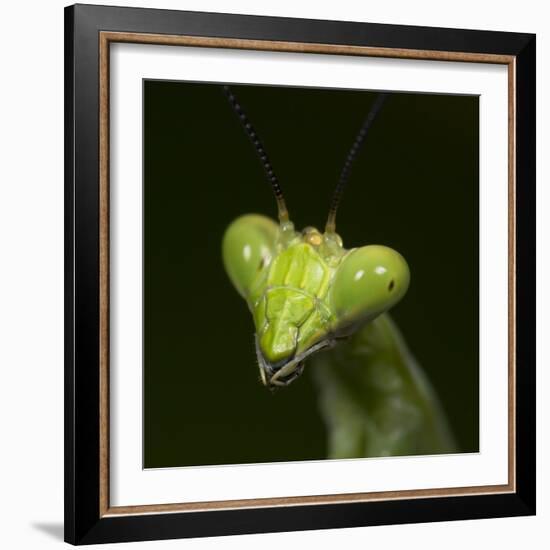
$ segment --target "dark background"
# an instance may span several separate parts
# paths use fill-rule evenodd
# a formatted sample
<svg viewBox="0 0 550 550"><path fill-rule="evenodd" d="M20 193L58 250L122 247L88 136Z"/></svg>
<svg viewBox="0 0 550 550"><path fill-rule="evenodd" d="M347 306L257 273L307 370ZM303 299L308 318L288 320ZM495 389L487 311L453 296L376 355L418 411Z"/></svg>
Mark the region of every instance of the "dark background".
<svg viewBox="0 0 550 550"><path fill-rule="evenodd" d="M306 364L304 375L289 387L273 394L260 386L253 341L253 320L244 301L231 286L221 262L221 239L226 226L239 215L254 212L276 216L275 202L255 152L218 84L144 81L144 467L153 467L286 461L325 458L325 427L318 413L315 390ZM391 94L369 134L355 164L338 216L337 229L347 248L369 244L386 244L403 254L412 270L409 294L391 311L410 347L437 390L462 452L478 451L478 97L401 93ZM376 94L360 91L251 86L231 86L263 141L282 186L297 230L309 224L324 228L329 201L349 148Z"/></svg>

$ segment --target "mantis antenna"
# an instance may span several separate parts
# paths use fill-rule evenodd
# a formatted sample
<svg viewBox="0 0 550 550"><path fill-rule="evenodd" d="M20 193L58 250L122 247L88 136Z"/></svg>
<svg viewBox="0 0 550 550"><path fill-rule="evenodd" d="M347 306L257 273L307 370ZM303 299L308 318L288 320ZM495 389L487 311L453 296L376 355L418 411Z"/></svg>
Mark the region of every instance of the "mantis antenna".
<svg viewBox="0 0 550 550"><path fill-rule="evenodd" d="M277 203L279 220L281 224L289 221L289 215L280 185L269 160L262 143L254 128L250 122L246 114L233 93L227 85L223 85L223 90L231 106L237 115L248 136L251 140L261 161L269 182L274 192Z"/></svg>
<svg viewBox="0 0 550 550"><path fill-rule="evenodd" d="M387 93L380 93L377 97L361 128L354 141L352 146L349 151L333 195L329 210L328 218L325 228L325 232L331 234L335 232L336 213L344 190L351 174L351 169L359 149L363 143L370 127L379 112L387 97Z"/></svg>

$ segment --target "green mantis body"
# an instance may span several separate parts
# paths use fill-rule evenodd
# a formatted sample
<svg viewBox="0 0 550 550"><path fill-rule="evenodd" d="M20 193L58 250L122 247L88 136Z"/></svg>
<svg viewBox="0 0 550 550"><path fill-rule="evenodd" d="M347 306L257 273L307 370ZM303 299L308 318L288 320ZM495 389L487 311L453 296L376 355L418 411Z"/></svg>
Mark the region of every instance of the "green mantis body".
<svg viewBox="0 0 550 550"><path fill-rule="evenodd" d="M350 458L357 457L432 454L454 452L456 448L444 414L430 383L408 349L398 329L386 312L360 329L344 344L313 358L311 368L319 389L321 411L328 427L329 441L329 458Z"/></svg>
<svg viewBox="0 0 550 550"><path fill-rule="evenodd" d="M319 390L321 411L328 429L329 458L337 458L441 453L454 451L453 441L437 399L428 381L409 352L397 328L387 313L407 292L410 277L407 263L399 253L385 246L373 245L347 250L335 230L335 216L338 194L323 234L312 226L297 232L290 220L277 182L273 177L272 182L279 207L279 224L264 216L252 214L242 216L230 224L223 238L222 251L225 268L233 285L246 301L254 320L257 359L262 383L269 388L288 386L300 376L306 364L312 370ZM229 91L229 98L262 158L266 159L263 148L233 95ZM371 111L362 132L361 141L376 113ZM269 162L264 160L268 174L273 174ZM349 169L351 155L344 169Z"/></svg>

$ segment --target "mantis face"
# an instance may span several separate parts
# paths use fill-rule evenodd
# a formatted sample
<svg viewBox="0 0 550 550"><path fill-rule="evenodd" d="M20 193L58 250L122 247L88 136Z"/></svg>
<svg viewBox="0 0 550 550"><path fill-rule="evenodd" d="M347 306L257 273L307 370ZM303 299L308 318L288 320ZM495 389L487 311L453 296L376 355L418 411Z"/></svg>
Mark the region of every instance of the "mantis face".
<svg viewBox="0 0 550 550"><path fill-rule="evenodd" d="M224 236L222 247L225 268L235 288L247 302L255 323L257 356L262 383L270 387L288 385L300 375L306 358L348 336L359 326L388 310L403 297L409 285L409 269L402 256L390 248L374 245L348 250L344 249L340 237L334 233L322 233L311 227L296 233L291 222L279 225L267 217L252 214L240 217L229 226Z"/></svg>
<svg viewBox="0 0 550 550"><path fill-rule="evenodd" d="M311 226L298 233L289 218L282 191L260 139L231 90L226 85L223 90L259 156L277 200L279 224L264 216L250 214L238 218L226 230L222 245L225 268L235 288L245 299L253 316L256 330L256 349L262 383L268 387L287 386L300 375L306 358L348 336L359 326L370 321L394 305L406 292L409 281L408 265L400 254L385 246L367 246L350 250L344 249L340 238L335 232L336 211L356 155L373 121L385 100L387 94L379 94L365 120L348 154L332 200L324 234Z"/></svg>

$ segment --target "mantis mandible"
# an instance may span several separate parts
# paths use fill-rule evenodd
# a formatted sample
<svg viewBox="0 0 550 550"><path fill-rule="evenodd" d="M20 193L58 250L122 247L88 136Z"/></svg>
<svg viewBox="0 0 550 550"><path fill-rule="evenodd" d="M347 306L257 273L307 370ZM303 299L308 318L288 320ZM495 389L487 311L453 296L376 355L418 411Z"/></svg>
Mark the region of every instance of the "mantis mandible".
<svg viewBox="0 0 550 550"><path fill-rule="evenodd" d="M408 289L410 276L408 264L397 251L382 245L370 245L347 250L336 230L336 213L355 158L386 98L384 92L378 95L350 149L332 199L324 232L310 226L298 232L290 219L281 187L260 139L232 90L224 85L226 96L258 154L277 201L278 223L260 214L245 214L231 223L224 234L222 248L224 266L233 286L246 301L254 320L256 353L262 384L271 389L288 386L302 374L306 360L313 372L319 392L321 412L328 428L328 458L345 458L454 452L455 446L444 413L427 378L408 349L402 336L387 312L401 300Z"/></svg>

